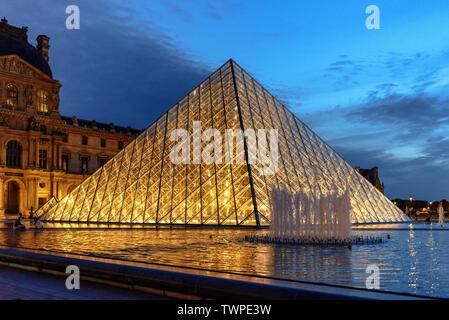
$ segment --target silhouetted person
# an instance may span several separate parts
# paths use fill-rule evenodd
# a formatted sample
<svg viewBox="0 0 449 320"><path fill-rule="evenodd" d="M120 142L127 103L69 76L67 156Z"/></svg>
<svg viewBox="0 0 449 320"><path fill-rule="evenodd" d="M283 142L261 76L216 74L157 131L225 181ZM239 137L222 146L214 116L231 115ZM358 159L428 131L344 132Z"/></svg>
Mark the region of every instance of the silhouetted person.
<svg viewBox="0 0 449 320"><path fill-rule="evenodd" d="M14 229L21 229L19 230L25 229L25 226L21 223L22 215L23 217L22 213L19 213L19 215L17 219L14 224Z"/></svg>
<svg viewBox="0 0 449 320"><path fill-rule="evenodd" d="M35 217L35 229L43 229L43 223L40 219L40 217Z"/></svg>
<svg viewBox="0 0 449 320"><path fill-rule="evenodd" d="M30 214L29 219L33 220L34 214L33 207L31 207L30 210Z"/></svg>

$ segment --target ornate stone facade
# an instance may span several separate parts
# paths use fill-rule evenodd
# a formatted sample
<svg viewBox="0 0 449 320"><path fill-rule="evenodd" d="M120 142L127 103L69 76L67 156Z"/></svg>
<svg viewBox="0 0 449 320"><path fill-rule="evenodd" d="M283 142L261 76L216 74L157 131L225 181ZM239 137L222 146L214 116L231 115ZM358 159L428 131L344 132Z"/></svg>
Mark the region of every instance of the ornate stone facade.
<svg viewBox="0 0 449 320"><path fill-rule="evenodd" d="M380 181L378 174L378 167L374 167L370 169L362 169L359 167L355 167L355 170L361 174L364 177L374 186L383 194L384 194L384 183Z"/></svg>
<svg viewBox="0 0 449 320"><path fill-rule="evenodd" d="M140 131L128 128L78 119L74 117L62 117L59 112L59 92L61 84L51 76L51 71L48 66L48 37L38 36L39 41L45 40L46 46L35 48L27 42L26 28L18 28L8 25L5 19L0 22L0 213L1 219L20 212L28 215L32 207L35 210L53 196L59 200L135 138ZM10 50L12 44L15 50Z"/></svg>

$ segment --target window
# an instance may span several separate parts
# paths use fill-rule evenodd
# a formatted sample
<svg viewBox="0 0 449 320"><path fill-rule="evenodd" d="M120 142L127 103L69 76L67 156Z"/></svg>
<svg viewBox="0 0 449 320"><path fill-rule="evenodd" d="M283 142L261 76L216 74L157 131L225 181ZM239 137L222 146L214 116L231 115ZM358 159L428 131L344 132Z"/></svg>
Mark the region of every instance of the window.
<svg viewBox="0 0 449 320"><path fill-rule="evenodd" d="M8 167L19 168L21 167L21 156L22 148L20 144L16 141L9 141L7 145L7 157L6 161Z"/></svg>
<svg viewBox="0 0 449 320"><path fill-rule="evenodd" d="M69 168L69 155L67 154L62 154L61 161L62 169L67 172L68 172Z"/></svg>
<svg viewBox="0 0 449 320"><path fill-rule="evenodd" d="M106 147L106 140L105 139L101 139L101 147L104 147L102 148Z"/></svg>
<svg viewBox="0 0 449 320"><path fill-rule="evenodd" d="M87 173L88 171L88 157L82 157L80 158L81 162L81 173Z"/></svg>
<svg viewBox="0 0 449 320"><path fill-rule="evenodd" d="M68 142L68 135L66 134L64 134L62 140L65 144L66 143Z"/></svg>
<svg viewBox="0 0 449 320"><path fill-rule="evenodd" d="M38 112L44 113L48 113L48 96L47 92L43 90L39 90L38 95Z"/></svg>
<svg viewBox="0 0 449 320"><path fill-rule="evenodd" d="M101 167L105 165L107 161L107 159L105 158L100 158L99 161L99 167Z"/></svg>
<svg viewBox="0 0 449 320"><path fill-rule="evenodd" d="M12 84L8 84L7 87L7 98L6 102L9 107L13 107L17 106L18 102L18 92L17 87Z"/></svg>
<svg viewBox="0 0 449 320"><path fill-rule="evenodd" d="M39 167L45 169L47 169L47 151L46 149L42 149L40 150L39 151Z"/></svg>
<svg viewBox="0 0 449 320"><path fill-rule="evenodd" d="M38 206L39 208L44 205L47 201L47 198L45 198L39 197L38 200Z"/></svg>
<svg viewBox="0 0 449 320"><path fill-rule="evenodd" d="M82 143L83 145L87 145L88 143L88 137L86 136L82 136Z"/></svg>
<svg viewBox="0 0 449 320"><path fill-rule="evenodd" d="M118 149L121 150L123 149L123 143L124 142L120 141L118 143Z"/></svg>

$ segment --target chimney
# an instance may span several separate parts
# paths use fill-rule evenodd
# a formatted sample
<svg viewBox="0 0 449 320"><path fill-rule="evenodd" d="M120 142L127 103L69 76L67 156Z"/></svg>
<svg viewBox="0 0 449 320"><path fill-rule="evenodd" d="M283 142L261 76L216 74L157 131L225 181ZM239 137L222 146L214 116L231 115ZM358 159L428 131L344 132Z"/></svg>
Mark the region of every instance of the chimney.
<svg viewBox="0 0 449 320"><path fill-rule="evenodd" d="M376 166L372 168L373 173L375 178L378 178L378 167Z"/></svg>
<svg viewBox="0 0 449 320"><path fill-rule="evenodd" d="M50 38L44 35L39 35L36 40L37 40L37 49L38 51L42 56L46 62L49 62L49 39Z"/></svg>

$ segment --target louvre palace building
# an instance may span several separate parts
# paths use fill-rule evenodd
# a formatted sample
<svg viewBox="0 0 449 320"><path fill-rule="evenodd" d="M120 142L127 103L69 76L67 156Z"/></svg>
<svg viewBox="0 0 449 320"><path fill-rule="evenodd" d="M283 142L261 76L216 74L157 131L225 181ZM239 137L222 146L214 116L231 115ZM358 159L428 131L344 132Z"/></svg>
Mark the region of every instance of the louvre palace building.
<svg viewBox="0 0 449 320"><path fill-rule="evenodd" d="M27 217L31 210L35 210L53 197L60 200L123 148L139 134L138 130L116 126L99 122L78 119L74 116L66 117L59 113L59 91L62 85L53 78L52 71L49 65L49 38L44 35L38 35L36 47L28 42L27 28L11 26L4 17L0 23L0 219L12 217L21 211Z"/></svg>

